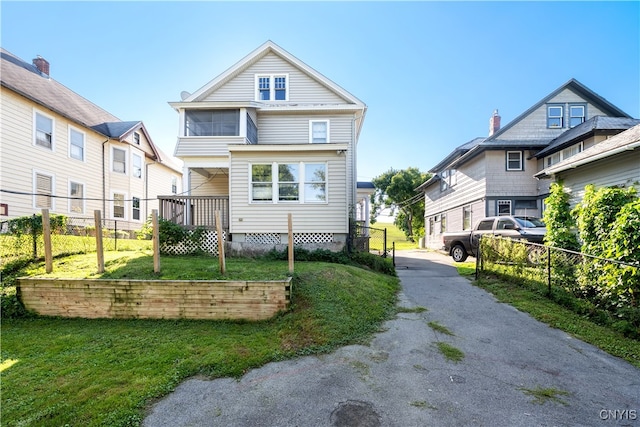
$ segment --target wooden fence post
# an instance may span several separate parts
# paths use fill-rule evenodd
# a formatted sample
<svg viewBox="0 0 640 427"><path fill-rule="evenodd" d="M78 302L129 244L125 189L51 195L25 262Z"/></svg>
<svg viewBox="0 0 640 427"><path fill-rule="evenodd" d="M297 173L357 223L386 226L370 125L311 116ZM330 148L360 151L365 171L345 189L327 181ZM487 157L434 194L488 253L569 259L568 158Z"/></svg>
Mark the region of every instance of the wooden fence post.
<svg viewBox="0 0 640 427"><path fill-rule="evenodd" d="M95 210L94 213L95 224L96 242L97 259L98 269L98 273L104 273L105 269L104 264L104 256L102 234L101 210Z"/></svg>
<svg viewBox="0 0 640 427"><path fill-rule="evenodd" d="M49 209L42 209L42 225L44 245L45 259L45 267L46 273L51 273L53 270L52 256L51 235L51 230L49 213Z"/></svg>
<svg viewBox="0 0 640 427"><path fill-rule="evenodd" d="M215 214L215 221L216 227L218 248L219 262L220 273L225 275L226 269L226 264L224 246L224 240L222 232L221 219L220 211L216 209Z"/></svg>
<svg viewBox="0 0 640 427"><path fill-rule="evenodd" d="M158 210L154 209L152 211L152 232L153 254L154 272L159 273L161 269L160 261L159 240L159 231Z"/></svg>
<svg viewBox="0 0 640 427"><path fill-rule="evenodd" d="M292 219L292 215L290 212L288 215L288 255L289 269L289 273L293 274L294 270L294 251L293 242L294 244L293 236Z"/></svg>

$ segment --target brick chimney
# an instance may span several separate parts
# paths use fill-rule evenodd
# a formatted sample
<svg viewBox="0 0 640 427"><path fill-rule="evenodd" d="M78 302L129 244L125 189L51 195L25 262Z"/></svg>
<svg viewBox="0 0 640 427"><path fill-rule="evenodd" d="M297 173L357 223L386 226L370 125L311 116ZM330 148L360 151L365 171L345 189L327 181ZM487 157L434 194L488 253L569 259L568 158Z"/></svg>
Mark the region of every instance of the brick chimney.
<svg viewBox="0 0 640 427"><path fill-rule="evenodd" d="M46 75L49 76L50 70L49 62L43 58L39 55L34 59L33 60L33 64L41 73Z"/></svg>
<svg viewBox="0 0 640 427"><path fill-rule="evenodd" d="M497 108L493 113L492 117L490 118L489 125L489 136L491 136L497 132L500 128L500 122L501 118L499 114Z"/></svg>

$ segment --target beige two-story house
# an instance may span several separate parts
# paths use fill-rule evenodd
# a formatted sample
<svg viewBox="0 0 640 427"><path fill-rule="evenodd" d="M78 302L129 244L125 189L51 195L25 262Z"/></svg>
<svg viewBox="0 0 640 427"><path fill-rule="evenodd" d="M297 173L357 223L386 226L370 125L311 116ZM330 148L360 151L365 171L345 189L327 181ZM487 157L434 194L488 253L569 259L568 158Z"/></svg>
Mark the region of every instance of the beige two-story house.
<svg viewBox="0 0 640 427"><path fill-rule="evenodd" d="M104 219L118 222L118 230L139 230L153 209L159 209L158 196L181 192L182 174L178 161L164 154L155 146L142 121L123 121L79 95L51 77L51 66L44 58L38 57L29 64L2 48L0 78L0 221L41 213L42 209L73 218L93 220L95 210L100 210Z"/></svg>
<svg viewBox="0 0 640 427"><path fill-rule="evenodd" d="M417 189L425 194L425 245L430 248L441 249L443 233L470 230L479 220L488 216L507 215L542 216L543 202L549 192L550 180L541 180L534 176L548 164L566 159L597 143L638 123L627 114L576 80L572 79L545 97L504 127L500 127L500 117L496 110L490 119L489 136L476 138L458 147L429 171L434 175Z"/></svg>
<svg viewBox="0 0 640 427"><path fill-rule="evenodd" d="M185 225L213 225L214 211L219 211L226 238L232 249L238 251L271 249L288 243L288 218L291 213L294 244L311 248L341 249L346 245L351 221L359 207L356 173L357 144L367 108L363 102L271 41L267 41L224 72L192 93L182 92L182 100L169 103L177 111L180 131L174 154L184 162L185 187L190 198L176 198L164 201L161 210L163 217Z"/></svg>

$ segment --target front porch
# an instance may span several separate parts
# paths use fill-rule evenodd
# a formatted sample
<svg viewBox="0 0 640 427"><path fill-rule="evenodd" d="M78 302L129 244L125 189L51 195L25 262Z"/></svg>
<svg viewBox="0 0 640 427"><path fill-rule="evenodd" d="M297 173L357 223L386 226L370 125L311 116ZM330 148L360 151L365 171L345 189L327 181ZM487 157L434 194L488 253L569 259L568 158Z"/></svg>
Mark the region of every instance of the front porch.
<svg viewBox="0 0 640 427"><path fill-rule="evenodd" d="M221 228L228 236L230 219L229 216L229 196L193 196L181 195L179 196L159 196L159 216L163 219L189 228L202 227L213 229L216 227L215 216L216 211L220 211Z"/></svg>

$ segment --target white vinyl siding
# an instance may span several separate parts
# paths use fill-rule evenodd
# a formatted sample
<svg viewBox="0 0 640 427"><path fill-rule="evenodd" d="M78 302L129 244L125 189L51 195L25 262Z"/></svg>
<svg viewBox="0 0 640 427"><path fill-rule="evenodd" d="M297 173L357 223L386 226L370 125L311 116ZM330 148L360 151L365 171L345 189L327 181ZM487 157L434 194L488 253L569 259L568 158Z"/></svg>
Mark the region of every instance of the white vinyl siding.
<svg viewBox="0 0 640 427"><path fill-rule="evenodd" d="M252 101L256 99L256 75L288 75L287 102L294 103L323 104L345 104L345 100L334 92L285 60L273 53L269 53L235 77L228 81L205 96L203 101Z"/></svg>
<svg viewBox="0 0 640 427"><path fill-rule="evenodd" d="M308 115L294 114L286 113L288 114L263 114L258 117L258 144L306 144L310 142L310 121ZM330 126L327 127L328 138L327 142L339 144L349 144L352 139L352 115L332 115L318 120L330 122ZM317 119L311 119L312 122Z"/></svg>
<svg viewBox="0 0 640 427"><path fill-rule="evenodd" d="M53 174L45 172L34 171L33 178L34 208L41 209L45 208L48 209L53 210L55 205L54 204L53 197L49 197L54 195L55 181Z"/></svg>
<svg viewBox="0 0 640 427"><path fill-rule="evenodd" d="M229 177L232 221L230 227L232 233L287 233L287 214L292 213L295 233L311 232L344 233L348 232L348 184L346 162L345 157L337 155L333 152L303 153L275 153L267 155L263 153L234 152ZM255 164L290 163L301 162L305 165L326 164L326 201L309 203L301 202L256 203L251 201L251 165ZM309 180L309 184L315 183Z"/></svg>
<svg viewBox="0 0 640 427"><path fill-rule="evenodd" d="M55 121L53 117L38 111L34 110L33 117L33 144L40 147L53 151L55 150Z"/></svg>

